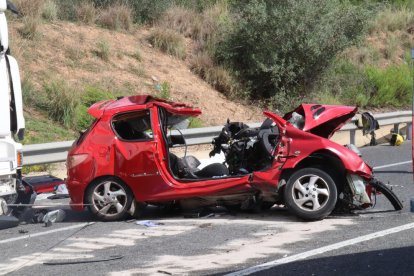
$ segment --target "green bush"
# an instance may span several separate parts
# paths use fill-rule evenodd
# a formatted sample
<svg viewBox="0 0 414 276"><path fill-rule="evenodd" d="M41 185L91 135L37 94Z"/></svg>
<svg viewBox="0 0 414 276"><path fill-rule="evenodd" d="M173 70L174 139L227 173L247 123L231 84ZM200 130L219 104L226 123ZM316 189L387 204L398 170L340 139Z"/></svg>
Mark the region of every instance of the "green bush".
<svg viewBox="0 0 414 276"><path fill-rule="evenodd" d="M50 118L56 121L69 128L74 126L76 119L75 115L77 107L79 104L79 98L76 91L69 87L64 81L55 80L48 83L44 85L44 91L46 95L47 102L41 104L45 107L46 111Z"/></svg>
<svg viewBox="0 0 414 276"><path fill-rule="evenodd" d="M131 0L127 3L132 7L133 11L134 21L136 23L146 23L153 24L174 2L170 0L141 0L137 1L135 0Z"/></svg>
<svg viewBox="0 0 414 276"><path fill-rule="evenodd" d="M412 79L413 71L409 65L404 63L399 65L392 65L384 69L373 67L367 67L365 72L368 79L374 90L370 99L369 104L370 106L381 107L401 107L410 105L412 97Z"/></svg>
<svg viewBox="0 0 414 276"><path fill-rule="evenodd" d="M75 128L78 130L82 130L88 128L94 119L87 111L89 107L95 103L100 101L105 100L115 99L115 96L110 92L97 87L87 87L83 93L81 97L80 102L76 110L76 124Z"/></svg>
<svg viewBox="0 0 414 276"><path fill-rule="evenodd" d="M85 0L70 0L72 1L64 0L55 0L57 4L58 8L58 11L57 15L60 20L77 21L78 19L77 13L77 9L81 4L85 2Z"/></svg>
<svg viewBox="0 0 414 276"><path fill-rule="evenodd" d="M256 98L270 98L284 91L300 90L304 94L314 83L339 52L356 42L363 31L369 12L362 8L354 6L345 1L335 0L286 0L282 1L260 0L252 1L234 1L233 6L237 14L228 32L218 44L216 51L216 58L220 62L230 66L241 81L250 91L250 96Z"/></svg>
<svg viewBox="0 0 414 276"><path fill-rule="evenodd" d="M325 71L319 81L315 84L314 93L311 93L306 101L311 102L317 102L327 104L337 104L356 105L362 107L368 106L370 96L373 92L373 88L365 74L364 69L350 62L343 58L340 58L335 60L331 66Z"/></svg>

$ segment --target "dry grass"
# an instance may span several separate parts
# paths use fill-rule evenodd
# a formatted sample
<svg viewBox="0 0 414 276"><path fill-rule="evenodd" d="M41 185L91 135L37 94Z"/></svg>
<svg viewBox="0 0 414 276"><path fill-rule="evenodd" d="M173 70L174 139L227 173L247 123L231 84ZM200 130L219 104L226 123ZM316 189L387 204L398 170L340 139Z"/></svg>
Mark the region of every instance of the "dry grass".
<svg viewBox="0 0 414 276"><path fill-rule="evenodd" d="M131 8L126 5L122 4L117 4L101 11L96 22L103 27L114 30L130 30L133 25L132 17L131 12Z"/></svg>
<svg viewBox="0 0 414 276"><path fill-rule="evenodd" d="M97 48L94 52L94 54L103 60L103 61L108 62L110 58L111 49L109 43L105 40L101 40L96 43Z"/></svg>
<svg viewBox="0 0 414 276"><path fill-rule="evenodd" d="M412 10L408 8L403 7L396 9L390 7L380 12L372 24L370 28L370 33L388 31L393 32L399 30L407 30L410 28L414 27L414 14Z"/></svg>
<svg viewBox="0 0 414 276"><path fill-rule="evenodd" d="M185 59L186 54L186 50L185 43L183 36L176 32L172 30L164 29L160 29L156 28L151 34L148 39L151 44L155 47L166 53L176 57L180 59Z"/></svg>
<svg viewBox="0 0 414 276"><path fill-rule="evenodd" d="M97 11L93 3L89 2L83 2L77 7L76 8L76 15L78 20L83 23L87 25L91 25L94 24L97 16Z"/></svg>
<svg viewBox="0 0 414 276"><path fill-rule="evenodd" d="M192 10L177 6L174 6L167 10L163 15L158 24L160 28L171 29L182 34L186 37L197 39L202 27L202 19L201 15Z"/></svg>
<svg viewBox="0 0 414 276"><path fill-rule="evenodd" d="M15 4L22 16L27 17L32 17L39 18L41 15L43 10L44 2L43 0L17 0L13 2L15 3Z"/></svg>
<svg viewBox="0 0 414 276"><path fill-rule="evenodd" d="M198 54L192 58L190 67L193 72L198 75L217 90L227 95L231 95L235 89L236 83L230 73L224 68L220 66L216 66L210 56L205 52L203 52Z"/></svg>
<svg viewBox="0 0 414 276"><path fill-rule="evenodd" d="M38 29L40 22L40 18L36 17L32 17L28 16L30 17L25 17L22 19L23 25L19 28L19 32L22 37L28 39L34 39L37 37L38 33Z"/></svg>
<svg viewBox="0 0 414 276"><path fill-rule="evenodd" d="M43 18L48 21L54 21L57 19L58 9L58 8L55 1L53 0L46 0L43 5L42 12L42 18Z"/></svg>
<svg viewBox="0 0 414 276"><path fill-rule="evenodd" d="M210 8L203 11L203 13L198 13L192 10L177 6L174 6L167 10L159 21L158 26L164 29L171 29L182 34L186 37L188 37L194 40L196 44L196 52L205 50L209 43L215 40L217 35L219 32L219 26L229 14L228 8L225 2L219 2Z"/></svg>

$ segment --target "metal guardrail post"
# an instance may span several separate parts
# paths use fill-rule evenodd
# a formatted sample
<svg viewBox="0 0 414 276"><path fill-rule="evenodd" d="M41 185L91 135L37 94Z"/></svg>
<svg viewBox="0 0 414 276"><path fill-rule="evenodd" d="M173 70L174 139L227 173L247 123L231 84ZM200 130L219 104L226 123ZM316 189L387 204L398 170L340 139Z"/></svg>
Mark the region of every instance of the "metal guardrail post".
<svg viewBox="0 0 414 276"><path fill-rule="evenodd" d="M399 123L395 123L394 126L393 132L395 133L399 133Z"/></svg>
<svg viewBox="0 0 414 276"><path fill-rule="evenodd" d="M356 130L355 129L351 129L353 130L350 130L350 144L356 145L354 144L356 144L356 140L355 138L356 134Z"/></svg>

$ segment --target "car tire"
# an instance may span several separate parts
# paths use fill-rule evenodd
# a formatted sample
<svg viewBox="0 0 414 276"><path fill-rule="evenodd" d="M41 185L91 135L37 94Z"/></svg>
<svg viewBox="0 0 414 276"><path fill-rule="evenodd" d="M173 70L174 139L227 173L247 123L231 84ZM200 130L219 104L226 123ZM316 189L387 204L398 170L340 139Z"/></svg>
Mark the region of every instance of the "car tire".
<svg viewBox="0 0 414 276"><path fill-rule="evenodd" d="M287 183L284 192L285 203L291 213L305 220L321 220L330 214L333 210L337 201L337 187L331 176L322 170L317 168L303 168L292 174Z"/></svg>
<svg viewBox="0 0 414 276"><path fill-rule="evenodd" d="M132 193L125 183L114 177L108 177L106 178L100 179L91 183L86 192L86 203L94 216L103 221L115 221L123 219L127 216L133 201Z"/></svg>

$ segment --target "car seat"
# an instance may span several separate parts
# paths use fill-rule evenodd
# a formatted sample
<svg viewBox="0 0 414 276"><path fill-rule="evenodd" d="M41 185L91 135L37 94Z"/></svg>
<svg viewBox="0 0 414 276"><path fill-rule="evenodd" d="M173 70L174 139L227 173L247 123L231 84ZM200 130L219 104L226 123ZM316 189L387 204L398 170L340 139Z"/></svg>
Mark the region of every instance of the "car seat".
<svg viewBox="0 0 414 276"><path fill-rule="evenodd" d="M174 153L169 153L170 165L171 170L174 175L180 178L185 179L193 179L212 178L216 178L225 176L229 175L229 171L227 167L223 164L219 163L214 163L207 166L202 169L197 168L201 163L196 157L192 156L186 156L182 158L177 157Z"/></svg>

